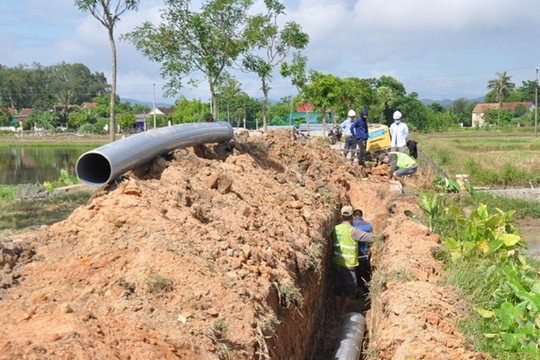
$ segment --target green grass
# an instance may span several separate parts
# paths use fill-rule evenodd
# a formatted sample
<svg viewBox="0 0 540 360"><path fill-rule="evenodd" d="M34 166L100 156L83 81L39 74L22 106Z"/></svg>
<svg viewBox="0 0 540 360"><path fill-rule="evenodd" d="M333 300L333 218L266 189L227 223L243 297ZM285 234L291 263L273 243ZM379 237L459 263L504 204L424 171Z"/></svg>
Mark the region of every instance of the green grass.
<svg viewBox="0 0 540 360"><path fill-rule="evenodd" d="M48 198L39 199L5 200L0 201L0 235L18 233L38 228L42 225L50 225L65 219L77 208L86 204L94 192L88 188L83 190Z"/></svg>
<svg viewBox="0 0 540 360"><path fill-rule="evenodd" d="M469 174L472 186L516 187L540 186L540 158L537 153L540 149L540 138L535 138L529 134L523 134L517 131L506 134L478 131L467 133L415 134L414 138L419 142L419 148L426 153L450 176L457 174Z"/></svg>
<svg viewBox="0 0 540 360"><path fill-rule="evenodd" d="M0 202L5 201L11 200L15 199L15 198L17 191L17 185L0 185Z"/></svg>
<svg viewBox="0 0 540 360"><path fill-rule="evenodd" d="M474 192L472 196L475 203L485 203L490 209L498 208L506 212L510 210L516 210L514 217L518 219L527 218L540 218L540 203L535 201L529 201L521 199L511 198L496 196L483 192Z"/></svg>

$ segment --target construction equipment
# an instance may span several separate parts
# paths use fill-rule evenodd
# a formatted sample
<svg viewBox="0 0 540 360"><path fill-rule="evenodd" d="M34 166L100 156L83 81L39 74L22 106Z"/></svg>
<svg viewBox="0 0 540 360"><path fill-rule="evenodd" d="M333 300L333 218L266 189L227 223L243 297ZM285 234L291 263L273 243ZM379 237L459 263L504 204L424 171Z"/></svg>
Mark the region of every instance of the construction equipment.
<svg viewBox="0 0 540 360"><path fill-rule="evenodd" d="M389 127L386 125L375 123L370 123L368 126L369 133L368 138L366 145L366 153L373 159L377 158L381 154L388 151L391 146L391 139L389 131Z"/></svg>

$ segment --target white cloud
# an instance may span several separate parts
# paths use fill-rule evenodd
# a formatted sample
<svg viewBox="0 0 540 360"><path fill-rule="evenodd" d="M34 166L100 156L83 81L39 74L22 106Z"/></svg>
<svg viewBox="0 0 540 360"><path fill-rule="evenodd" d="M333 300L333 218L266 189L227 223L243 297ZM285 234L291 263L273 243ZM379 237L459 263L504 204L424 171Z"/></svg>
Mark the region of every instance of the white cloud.
<svg viewBox="0 0 540 360"><path fill-rule="evenodd" d="M421 97L442 98L474 97L486 94L487 80L494 78L499 71L507 71L518 86L522 80L534 80L535 66L540 65L540 52L534 42L540 35L535 17L540 11L540 1L534 0L356 0L286 0L288 19L299 22L310 37L310 43L305 52L309 59L308 68L338 76L377 77L390 74L403 82L408 92L417 92ZM49 0L44 8L42 0L6 1L0 14L0 41L3 45L2 64L8 66L37 63L49 65L63 61L84 63L93 71L102 71L110 80L111 62L111 51L106 29L89 14L79 11L70 0ZM160 66L143 57L132 45L118 38L148 20L156 24L160 21L160 10L165 6L163 0L141 0L139 12L125 12L115 31L118 60L118 92L122 98L138 98L142 101L152 101L152 90L155 82L157 101L162 102L164 80L159 75ZM270 98L277 99L296 92L290 81L275 73ZM253 75L237 74L244 90L254 97L261 96L259 80ZM203 82L199 87L182 89L181 93L187 97L208 100L207 85ZM262 0L258 0L257 7L262 6Z"/></svg>

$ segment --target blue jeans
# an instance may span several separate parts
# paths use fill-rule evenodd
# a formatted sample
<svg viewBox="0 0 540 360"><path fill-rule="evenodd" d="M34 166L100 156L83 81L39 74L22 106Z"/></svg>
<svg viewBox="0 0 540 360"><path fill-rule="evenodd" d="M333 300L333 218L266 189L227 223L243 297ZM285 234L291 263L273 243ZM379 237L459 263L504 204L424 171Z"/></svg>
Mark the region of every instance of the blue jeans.
<svg viewBox="0 0 540 360"><path fill-rule="evenodd" d="M400 177L412 174L416 172L417 170L417 165L413 165L413 166L407 168L399 169L395 171L395 175Z"/></svg>

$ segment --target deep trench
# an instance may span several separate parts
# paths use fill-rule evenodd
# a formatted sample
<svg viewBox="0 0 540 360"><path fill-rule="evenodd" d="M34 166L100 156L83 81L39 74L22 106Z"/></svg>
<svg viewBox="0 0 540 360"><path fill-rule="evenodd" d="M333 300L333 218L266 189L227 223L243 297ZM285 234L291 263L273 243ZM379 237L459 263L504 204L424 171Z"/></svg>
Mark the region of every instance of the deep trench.
<svg viewBox="0 0 540 360"><path fill-rule="evenodd" d="M332 267L331 263L332 251L332 246L329 245L325 254L326 258L323 262L326 270L324 275L323 290L324 297L322 309L320 313L315 316L324 317L319 331L314 331L315 337L313 340L313 350L311 354L307 354L306 359L317 360L326 360L334 358L334 354L337 348L343 324L335 312L335 308L333 290ZM361 287L359 283L357 296L353 297L348 309L349 313L354 312L362 314L365 318L366 312L370 309L369 294L369 283ZM366 331L361 345L363 349L366 349L369 343L369 339ZM327 230L329 239L332 227L341 221L336 219L333 225ZM362 351L362 355L360 359L364 359L364 355L365 351ZM361 280L357 279L360 284ZM371 265L369 269L371 273Z"/></svg>

